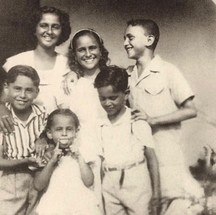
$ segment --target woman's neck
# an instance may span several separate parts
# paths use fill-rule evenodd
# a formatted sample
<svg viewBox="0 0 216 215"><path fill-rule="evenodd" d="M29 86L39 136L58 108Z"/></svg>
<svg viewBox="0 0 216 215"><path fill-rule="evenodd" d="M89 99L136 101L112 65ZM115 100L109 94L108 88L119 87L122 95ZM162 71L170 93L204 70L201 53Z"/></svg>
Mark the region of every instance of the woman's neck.
<svg viewBox="0 0 216 215"><path fill-rule="evenodd" d="M55 65L57 53L56 53L54 48L46 49L38 45L34 51L34 61L35 67L36 69L47 70L53 69L54 65Z"/></svg>
<svg viewBox="0 0 216 215"><path fill-rule="evenodd" d="M90 70L86 70L82 71L84 72L84 78L94 80L99 73L100 71L100 69L98 68Z"/></svg>
<svg viewBox="0 0 216 215"><path fill-rule="evenodd" d="M40 56L40 58L48 58L56 56L55 48L54 47L48 48L46 49L39 45L37 45L36 49L34 51L37 56Z"/></svg>

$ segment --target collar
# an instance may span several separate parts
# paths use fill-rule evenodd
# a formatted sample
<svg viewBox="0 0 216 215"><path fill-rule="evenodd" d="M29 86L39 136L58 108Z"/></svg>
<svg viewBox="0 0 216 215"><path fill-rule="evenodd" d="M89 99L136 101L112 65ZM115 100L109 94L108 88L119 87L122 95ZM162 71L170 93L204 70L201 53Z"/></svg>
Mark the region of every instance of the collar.
<svg viewBox="0 0 216 215"><path fill-rule="evenodd" d="M152 60L147 68L148 68L150 72L155 73L160 73L161 71L161 69L163 65L163 61L160 57L159 55L156 55Z"/></svg>
<svg viewBox="0 0 216 215"><path fill-rule="evenodd" d="M132 74L136 75L135 76L136 81L137 79L137 83L138 83L145 78L154 73L160 73L163 65L163 60L161 59L159 55L156 55L151 61L149 64L142 73L138 79L137 71L137 67L136 65L133 67Z"/></svg>
<svg viewBox="0 0 216 215"><path fill-rule="evenodd" d="M18 122L20 122L24 127L29 124L30 121L34 118L46 113L45 108L42 106L41 106L34 104L31 105L32 111L30 115L27 120L27 121L24 122L18 118L14 111L12 106L11 103L6 103L6 106L9 110L11 112L14 123L14 125L18 125Z"/></svg>
<svg viewBox="0 0 216 215"><path fill-rule="evenodd" d="M125 112L115 123L111 123L109 119L107 118L108 119L103 119L100 123L100 125L101 127L106 126L116 126L121 124L125 122L129 122L128 121L130 122L131 118L131 109L126 106L124 107L126 107L126 111Z"/></svg>

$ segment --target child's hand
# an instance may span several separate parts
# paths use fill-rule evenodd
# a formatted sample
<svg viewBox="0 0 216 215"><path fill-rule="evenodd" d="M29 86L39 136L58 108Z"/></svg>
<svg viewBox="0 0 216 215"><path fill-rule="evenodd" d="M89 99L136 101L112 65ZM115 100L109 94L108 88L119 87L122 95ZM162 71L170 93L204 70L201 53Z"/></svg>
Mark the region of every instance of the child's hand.
<svg viewBox="0 0 216 215"><path fill-rule="evenodd" d="M33 171L38 169L39 167L38 163L37 158L33 157L29 157L28 159L27 157L27 164L29 169Z"/></svg>
<svg viewBox="0 0 216 215"><path fill-rule="evenodd" d="M131 111L132 115L132 120L136 121L137 120L143 120L147 121L149 117L145 112L144 110L138 109L132 109L132 113Z"/></svg>
<svg viewBox="0 0 216 215"><path fill-rule="evenodd" d="M27 159L27 163L28 165L37 166L37 159L34 157L27 157L29 158L25 158Z"/></svg>
<svg viewBox="0 0 216 215"><path fill-rule="evenodd" d="M14 132L14 126L11 114L9 110L4 106L6 105L0 104L0 131L2 131L5 133L3 134L8 134Z"/></svg>
<svg viewBox="0 0 216 215"><path fill-rule="evenodd" d="M132 113L131 119L132 121L143 120L148 122L150 126L154 125L154 121L153 118L152 118L140 107L136 107L138 108L132 109L131 113Z"/></svg>
<svg viewBox="0 0 216 215"><path fill-rule="evenodd" d="M40 158L44 156L45 152L45 150L46 150L48 146L47 142L45 138L40 138L36 140L35 143L35 147L36 157L40 157Z"/></svg>
<svg viewBox="0 0 216 215"><path fill-rule="evenodd" d="M60 142L58 141L55 148L54 148L52 156L50 160L51 162L56 163L59 161L62 156L62 150L59 148Z"/></svg>
<svg viewBox="0 0 216 215"><path fill-rule="evenodd" d="M44 163L48 163L52 157L54 148L52 147L48 147L50 148L47 148L45 153L43 157L42 158L42 162Z"/></svg>
<svg viewBox="0 0 216 215"><path fill-rule="evenodd" d="M77 159L79 156L80 155L78 147L76 143L74 143L70 146L70 150L72 154L72 156L73 156Z"/></svg>
<svg viewBox="0 0 216 215"><path fill-rule="evenodd" d="M70 94L72 91L72 89L77 82L78 80L77 74L76 73L71 71L72 72L70 72L66 74L64 79L62 83L62 86L64 91L66 95L70 95Z"/></svg>

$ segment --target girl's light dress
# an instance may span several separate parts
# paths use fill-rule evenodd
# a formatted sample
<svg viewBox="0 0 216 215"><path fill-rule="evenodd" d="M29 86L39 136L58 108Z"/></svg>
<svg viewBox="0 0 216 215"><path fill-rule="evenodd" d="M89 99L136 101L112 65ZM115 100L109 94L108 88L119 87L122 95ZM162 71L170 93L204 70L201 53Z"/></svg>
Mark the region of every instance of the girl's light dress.
<svg viewBox="0 0 216 215"><path fill-rule="evenodd" d="M70 156L63 156L60 161L58 165L54 171L51 177L50 182L45 192L42 196L36 211L38 215L100 215L97 201L93 193L90 189L85 186L81 178L80 168L78 163L75 159Z"/></svg>

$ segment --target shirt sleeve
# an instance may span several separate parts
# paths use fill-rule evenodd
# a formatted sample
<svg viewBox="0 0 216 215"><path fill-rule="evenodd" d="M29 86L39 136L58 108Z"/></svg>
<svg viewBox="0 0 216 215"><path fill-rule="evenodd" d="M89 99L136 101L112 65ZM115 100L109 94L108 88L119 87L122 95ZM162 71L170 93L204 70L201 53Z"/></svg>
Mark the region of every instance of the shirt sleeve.
<svg viewBox="0 0 216 215"><path fill-rule="evenodd" d="M23 52L16 55L10 57L6 59L6 61L4 65L3 64L3 68L7 73L13 66L20 65L30 65L31 63L31 57L29 56L33 56L32 55L30 51L28 52Z"/></svg>
<svg viewBox="0 0 216 215"><path fill-rule="evenodd" d="M174 100L179 106L188 99L195 96L189 85L187 81L184 77L182 73L175 67L174 66L172 72L169 73L169 84L171 92L171 94Z"/></svg>
<svg viewBox="0 0 216 215"><path fill-rule="evenodd" d="M147 147L154 148L155 148L155 144L153 138L151 128L147 122L142 120L137 120L139 121L135 121L132 125L133 132L136 138L140 141L142 145Z"/></svg>
<svg viewBox="0 0 216 215"><path fill-rule="evenodd" d="M91 163L89 162L94 163L97 159L97 155L86 147L82 145L82 146L79 147L80 154L81 154L84 159L86 163Z"/></svg>

